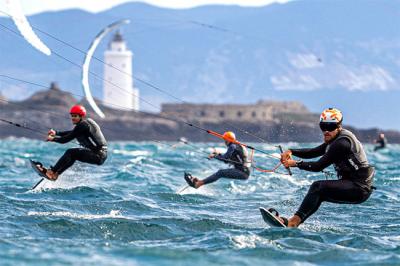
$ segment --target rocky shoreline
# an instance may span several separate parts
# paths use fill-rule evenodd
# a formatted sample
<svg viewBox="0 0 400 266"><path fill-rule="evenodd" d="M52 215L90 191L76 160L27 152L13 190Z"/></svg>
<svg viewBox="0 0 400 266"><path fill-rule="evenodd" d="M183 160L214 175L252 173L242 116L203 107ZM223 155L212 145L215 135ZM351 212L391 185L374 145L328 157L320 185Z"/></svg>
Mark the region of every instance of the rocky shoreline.
<svg viewBox="0 0 400 266"><path fill-rule="evenodd" d="M79 102L73 96L56 88L38 92L26 100L20 102L0 101L1 118L35 129L43 133L44 135L4 123L0 123L0 139L13 136L39 139L43 139L48 129L68 130L72 128L68 113L70 106ZM102 106L102 110L107 114L104 120L95 115L85 101L80 103L88 107L90 117L96 120L103 130L104 134L108 140L156 141L175 141L182 137L194 142L211 142L220 141L219 139L184 123L178 122L180 118L165 119L162 113L156 114L143 112L125 111L115 110ZM270 142L286 142L290 141L301 142L321 142L321 133L316 122L309 122L315 120L316 115L311 113L309 117L303 121L294 122L289 119L283 119L268 122L252 121L241 122L225 120L221 121L206 121L194 119L184 120L196 125L219 132L231 130L236 132L240 141L259 142L256 137L241 132L241 130L247 131ZM384 132L390 143L400 143L400 132L394 131L382 131L376 128L367 130L350 127L344 126L353 131L363 143L372 143L380 132Z"/></svg>

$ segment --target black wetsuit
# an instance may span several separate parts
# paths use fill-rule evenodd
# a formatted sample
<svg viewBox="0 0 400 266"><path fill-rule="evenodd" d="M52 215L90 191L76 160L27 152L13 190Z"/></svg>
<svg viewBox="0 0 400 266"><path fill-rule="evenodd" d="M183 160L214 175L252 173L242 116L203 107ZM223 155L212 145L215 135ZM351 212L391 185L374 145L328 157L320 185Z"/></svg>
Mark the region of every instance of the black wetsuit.
<svg viewBox="0 0 400 266"><path fill-rule="evenodd" d="M91 118L80 121L74 128L72 131L56 132L56 135L53 141L59 143L66 143L74 139L76 139L83 148L72 148L67 150L52 169L55 173L62 174L67 169L73 165L76 160L87 163L101 165L103 164L107 157L107 144L99 126Z"/></svg>
<svg viewBox="0 0 400 266"><path fill-rule="evenodd" d="M302 158L313 158L322 156L318 161L312 162L302 162L298 163L298 168L307 171L318 172L331 165L334 164L339 180L327 180L315 181L311 186L296 214L300 217L303 222L317 210L323 201L338 203L358 204L363 202L368 199L372 191L372 184L374 173L374 168L369 166L363 149L360 143L350 131L342 129L341 133L332 141L329 144L325 143L315 148L309 149L291 149L293 155Z"/></svg>
<svg viewBox="0 0 400 266"><path fill-rule="evenodd" d="M376 151L380 149L382 149L386 147L387 142L386 138L378 138L376 141L376 143L379 145L375 146L374 151Z"/></svg>
<svg viewBox="0 0 400 266"><path fill-rule="evenodd" d="M229 143L227 151L224 155L219 154L215 158L229 164L234 165L234 168L224 169L218 171L212 175L203 180L205 185L216 181L220 178L225 178L247 180L250 174L250 164L247 160L247 152L243 146L233 143Z"/></svg>

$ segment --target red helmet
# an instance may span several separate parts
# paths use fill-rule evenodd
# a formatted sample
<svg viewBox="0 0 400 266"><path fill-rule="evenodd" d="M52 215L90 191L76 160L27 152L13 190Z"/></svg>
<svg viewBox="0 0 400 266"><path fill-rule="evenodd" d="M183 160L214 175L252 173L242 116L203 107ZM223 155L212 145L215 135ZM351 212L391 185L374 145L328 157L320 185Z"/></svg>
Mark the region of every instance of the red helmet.
<svg viewBox="0 0 400 266"><path fill-rule="evenodd" d="M70 114L76 114L81 116L82 117L86 116L86 110L83 106L79 105L74 105L70 110Z"/></svg>

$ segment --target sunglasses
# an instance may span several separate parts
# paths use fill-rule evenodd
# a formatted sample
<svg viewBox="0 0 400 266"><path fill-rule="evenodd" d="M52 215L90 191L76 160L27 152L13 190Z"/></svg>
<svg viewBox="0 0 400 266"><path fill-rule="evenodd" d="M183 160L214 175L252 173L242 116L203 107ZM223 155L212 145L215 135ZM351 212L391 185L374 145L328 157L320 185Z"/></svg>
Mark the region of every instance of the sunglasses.
<svg viewBox="0 0 400 266"><path fill-rule="evenodd" d="M328 123L320 122L319 124L321 131L325 132L326 131L331 132L337 129L338 128L338 124L334 123Z"/></svg>
<svg viewBox="0 0 400 266"><path fill-rule="evenodd" d="M77 118L81 116L77 114L70 114L71 118Z"/></svg>

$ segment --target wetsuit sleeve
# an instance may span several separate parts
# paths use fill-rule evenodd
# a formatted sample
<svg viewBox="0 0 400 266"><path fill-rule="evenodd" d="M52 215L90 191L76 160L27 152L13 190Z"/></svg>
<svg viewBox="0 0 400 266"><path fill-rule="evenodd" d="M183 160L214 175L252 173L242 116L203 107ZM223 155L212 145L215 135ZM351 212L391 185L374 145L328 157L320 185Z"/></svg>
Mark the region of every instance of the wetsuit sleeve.
<svg viewBox="0 0 400 266"><path fill-rule="evenodd" d="M67 135L73 131L56 131L56 136L63 136Z"/></svg>
<svg viewBox="0 0 400 266"><path fill-rule="evenodd" d="M319 146L314 148L304 149L290 149L290 150L294 156L305 159L308 159L318 157L324 155L326 150L327 144L324 143Z"/></svg>
<svg viewBox="0 0 400 266"><path fill-rule="evenodd" d="M87 125L85 124L79 123L81 124L76 125L74 129L73 130L68 132L66 135L60 136L59 135L55 137L53 141L59 143L66 143L85 133L85 131L89 129Z"/></svg>
<svg viewBox="0 0 400 266"><path fill-rule="evenodd" d="M324 154L318 161L312 162L302 162L298 163L298 168L304 170L313 172L317 172L321 171L332 164L336 161L340 159L351 151L351 144L349 140L345 138L342 138L332 144L327 153Z"/></svg>
<svg viewBox="0 0 400 266"><path fill-rule="evenodd" d="M229 145L228 149L225 154L221 155L222 154L217 154L219 155L215 156L215 159L220 160L226 162L226 160L230 160L230 159L232 155L235 150L235 149L234 145Z"/></svg>

